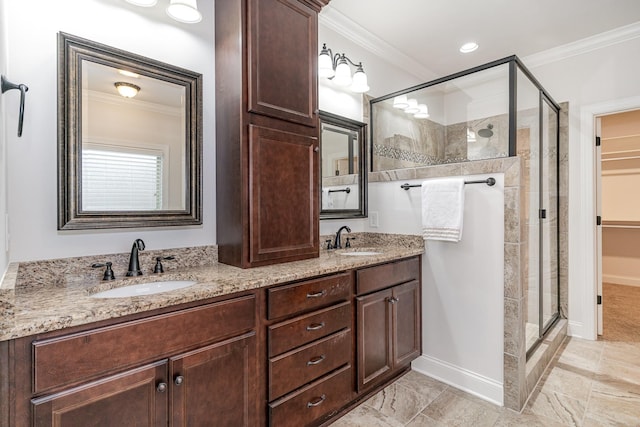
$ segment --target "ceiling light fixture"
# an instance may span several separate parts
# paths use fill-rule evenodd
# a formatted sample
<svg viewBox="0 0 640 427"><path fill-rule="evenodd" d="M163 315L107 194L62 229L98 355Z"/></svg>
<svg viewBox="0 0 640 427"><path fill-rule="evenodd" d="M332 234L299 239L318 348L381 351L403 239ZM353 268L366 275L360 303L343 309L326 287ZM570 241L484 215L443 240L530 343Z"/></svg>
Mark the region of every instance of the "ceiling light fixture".
<svg viewBox="0 0 640 427"><path fill-rule="evenodd" d="M318 58L318 75L322 78L332 79L337 85L344 86L349 86L352 91L358 93L365 93L371 89L368 85L367 76L365 73L361 61L357 64L352 61L343 53L334 55L332 51L324 43ZM352 78L351 72L351 68L349 64L357 68Z"/></svg>
<svg viewBox="0 0 640 427"><path fill-rule="evenodd" d="M180 22L187 23L199 23L202 19L202 14L198 11L197 4L197 0L171 0L169 5L166 10L167 14L172 18Z"/></svg>
<svg viewBox="0 0 640 427"><path fill-rule="evenodd" d="M474 51L478 49L478 44L474 42L469 42L462 45L459 50L462 53L469 53Z"/></svg>
<svg viewBox="0 0 640 427"><path fill-rule="evenodd" d="M156 5L157 1L158 0L125 0L129 3L137 6L146 7L151 7Z"/></svg>
<svg viewBox="0 0 640 427"><path fill-rule="evenodd" d="M114 85L120 95L126 98L132 98L136 96L140 90L140 87L134 84L125 82L115 82Z"/></svg>

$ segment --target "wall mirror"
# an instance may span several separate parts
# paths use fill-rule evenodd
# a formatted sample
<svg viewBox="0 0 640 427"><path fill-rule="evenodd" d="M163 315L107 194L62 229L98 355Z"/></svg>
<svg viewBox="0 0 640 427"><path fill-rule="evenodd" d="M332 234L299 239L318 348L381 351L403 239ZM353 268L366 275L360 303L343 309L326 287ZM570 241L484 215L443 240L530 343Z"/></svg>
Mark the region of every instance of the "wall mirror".
<svg viewBox="0 0 640 427"><path fill-rule="evenodd" d="M64 33L58 33L58 230L195 225L201 224L202 75L194 72Z"/></svg>
<svg viewBox="0 0 640 427"><path fill-rule="evenodd" d="M327 112L319 112L321 130L320 137L321 159L321 204L320 219L330 219L366 217L367 188L366 151L366 124Z"/></svg>

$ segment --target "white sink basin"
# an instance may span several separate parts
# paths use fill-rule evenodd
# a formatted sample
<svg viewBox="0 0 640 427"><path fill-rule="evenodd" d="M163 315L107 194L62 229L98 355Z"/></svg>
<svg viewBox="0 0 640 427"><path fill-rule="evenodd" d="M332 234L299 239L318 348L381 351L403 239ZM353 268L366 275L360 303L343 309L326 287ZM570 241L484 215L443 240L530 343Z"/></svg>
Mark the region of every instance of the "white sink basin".
<svg viewBox="0 0 640 427"><path fill-rule="evenodd" d="M368 256L381 254L381 252L369 251L352 251L348 252L341 252L340 255L349 256Z"/></svg>
<svg viewBox="0 0 640 427"><path fill-rule="evenodd" d="M140 296L155 294L179 289L191 286L197 283L196 281L160 281L156 282L151 282L132 285L116 288L101 292L91 295L92 298L118 298Z"/></svg>

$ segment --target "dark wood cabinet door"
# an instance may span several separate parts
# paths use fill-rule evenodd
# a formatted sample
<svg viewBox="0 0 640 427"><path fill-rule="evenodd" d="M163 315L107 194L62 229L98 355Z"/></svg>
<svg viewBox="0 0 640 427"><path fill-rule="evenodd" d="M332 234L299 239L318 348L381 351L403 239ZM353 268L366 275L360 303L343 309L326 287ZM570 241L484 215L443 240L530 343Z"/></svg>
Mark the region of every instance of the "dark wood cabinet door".
<svg viewBox="0 0 640 427"><path fill-rule="evenodd" d="M362 390L375 380L389 371L393 368L392 353L392 311L391 304L392 290L388 289L368 295L356 298L357 322L358 335L357 342L357 354L358 362L357 366L358 386L358 391Z"/></svg>
<svg viewBox="0 0 640 427"><path fill-rule="evenodd" d="M170 373L172 404L172 427L196 427L200 426L237 427L243 426L252 427L257 425L257 405L255 394L257 389L256 340L255 331L175 357L171 359Z"/></svg>
<svg viewBox="0 0 640 427"><path fill-rule="evenodd" d="M394 368L402 365L406 365L421 354L421 318L420 289L419 282L414 280L405 284L397 286L393 288L393 302L392 306L393 314L393 342L394 346L393 357L393 364Z"/></svg>
<svg viewBox="0 0 640 427"><path fill-rule="evenodd" d="M169 390L170 386L167 382L167 362L163 361L135 369L56 394L32 400L33 425L41 427L85 427L89 426L100 427L133 426L146 427L167 425L167 411Z"/></svg>
<svg viewBox="0 0 640 427"><path fill-rule="evenodd" d="M266 264L275 259L285 262L317 255L319 250L318 223L318 199L316 138L253 125L249 126L250 185L249 215L251 227L249 243L250 247L250 264L254 266Z"/></svg>
<svg viewBox="0 0 640 427"><path fill-rule="evenodd" d="M248 107L250 112L268 116L313 127L317 126L316 101L317 95L317 11L297 0L248 0L248 28L251 28L248 49L248 80L250 84L248 88Z"/></svg>

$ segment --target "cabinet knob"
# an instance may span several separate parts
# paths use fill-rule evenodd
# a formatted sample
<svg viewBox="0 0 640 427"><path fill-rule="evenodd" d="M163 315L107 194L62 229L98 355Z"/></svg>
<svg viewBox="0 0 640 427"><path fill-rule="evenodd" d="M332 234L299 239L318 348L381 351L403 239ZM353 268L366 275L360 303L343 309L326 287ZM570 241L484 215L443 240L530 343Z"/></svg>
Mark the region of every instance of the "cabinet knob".
<svg viewBox="0 0 640 427"><path fill-rule="evenodd" d="M157 386L157 388L156 388L158 392L162 393L166 392L167 388L167 384L163 382L160 382Z"/></svg>
<svg viewBox="0 0 640 427"><path fill-rule="evenodd" d="M180 375L179 375L175 377L174 382L176 386L180 386L183 382L184 381L184 377Z"/></svg>
<svg viewBox="0 0 640 427"><path fill-rule="evenodd" d="M322 362L326 357L325 355L321 355L313 358L307 362L307 366L317 365L318 364Z"/></svg>
<svg viewBox="0 0 640 427"><path fill-rule="evenodd" d="M319 405L326 399L326 395L324 393L323 395L312 400L307 403L307 407L310 408L315 407Z"/></svg>
<svg viewBox="0 0 640 427"><path fill-rule="evenodd" d="M394 297L388 297L387 300L389 303L394 304L398 302L399 300L398 298Z"/></svg>
<svg viewBox="0 0 640 427"><path fill-rule="evenodd" d="M319 152L319 147L316 146L314 149L315 152Z"/></svg>

